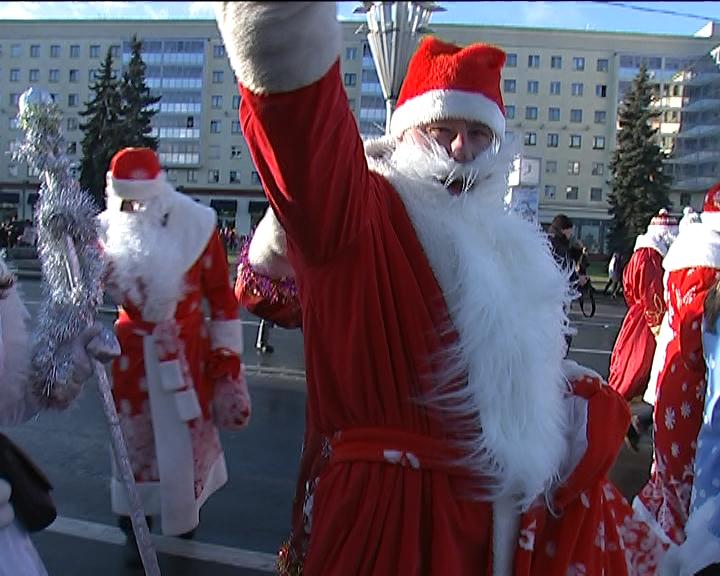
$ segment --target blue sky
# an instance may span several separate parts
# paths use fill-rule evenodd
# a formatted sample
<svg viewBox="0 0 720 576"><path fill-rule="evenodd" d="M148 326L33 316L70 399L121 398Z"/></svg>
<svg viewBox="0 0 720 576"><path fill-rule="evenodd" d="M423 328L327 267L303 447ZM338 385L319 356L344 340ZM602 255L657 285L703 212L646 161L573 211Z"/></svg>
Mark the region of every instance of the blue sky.
<svg viewBox="0 0 720 576"><path fill-rule="evenodd" d="M598 30L668 34L691 35L705 24L705 19L637 10L647 8L696 15L720 21L720 2L561 2L535 1L531 2L439 2L447 11L433 15L433 23L457 23ZM118 19L123 18L158 19L213 18L211 4L204 2L1 2L0 7L0 19ZM341 19L360 19L352 12L359 2L340 2L338 14Z"/></svg>

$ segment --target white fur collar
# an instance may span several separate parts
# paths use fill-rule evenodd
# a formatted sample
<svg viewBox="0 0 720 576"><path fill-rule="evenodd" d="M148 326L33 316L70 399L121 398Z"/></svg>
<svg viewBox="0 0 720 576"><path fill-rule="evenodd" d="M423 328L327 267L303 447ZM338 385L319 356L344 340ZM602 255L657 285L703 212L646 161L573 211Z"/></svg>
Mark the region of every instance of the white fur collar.
<svg viewBox="0 0 720 576"><path fill-rule="evenodd" d="M664 238L658 235L647 233L640 235L636 238L636 242L634 248L634 252L642 248L648 248L653 249L660 253L664 257L668 250L668 245Z"/></svg>
<svg viewBox="0 0 720 576"><path fill-rule="evenodd" d="M716 268L720 268L720 232L702 223L698 223L683 228L669 249L663 261L663 267L666 271L670 271L700 266Z"/></svg>
<svg viewBox="0 0 720 576"><path fill-rule="evenodd" d="M180 193L173 191L162 196L162 201L144 214L128 214L109 209L103 212L100 216L104 237L104 248L111 267L110 286L118 292L112 295L115 301L121 302L126 298L142 308L144 320L156 322L172 318L177 304L185 294L184 276L202 254L215 228L216 218L214 210L196 202ZM134 218L143 218L142 225L138 225ZM142 279L142 288L137 282Z"/></svg>
<svg viewBox="0 0 720 576"><path fill-rule="evenodd" d="M561 463L567 452L567 410L563 402L569 389L563 370L568 324L565 307L572 298L568 279L552 257L546 237L538 227L504 211L502 201L505 190L505 167L499 158L499 171L479 186L472 207L462 205L462 197L453 198L440 185L402 175L387 160L393 142L385 140L366 143L370 168L388 179L403 201L446 300L452 323L459 336L459 347L452 351L446 378L451 379L459 374L468 373L468 387L454 397L455 415L476 419L467 447L471 455L470 464L478 473L496 479L494 498L512 495L520 507L526 508L556 480ZM434 401L442 402L448 399L439 385ZM468 211L472 212L471 226L467 223Z"/></svg>

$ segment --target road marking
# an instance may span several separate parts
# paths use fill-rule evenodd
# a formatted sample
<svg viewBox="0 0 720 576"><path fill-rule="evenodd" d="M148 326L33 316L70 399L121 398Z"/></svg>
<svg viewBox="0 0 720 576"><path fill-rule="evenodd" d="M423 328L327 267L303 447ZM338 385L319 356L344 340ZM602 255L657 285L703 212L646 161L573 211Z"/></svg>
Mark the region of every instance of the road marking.
<svg viewBox="0 0 720 576"><path fill-rule="evenodd" d="M570 352L581 353L586 354L607 355L611 355L613 351L599 350L579 348L570 348Z"/></svg>
<svg viewBox="0 0 720 576"><path fill-rule="evenodd" d="M306 376L305 371L303 370L287 368L279 368L259 365L255 364L251 365L245 364L244 366L246 374L256 376L265 376L277 378L294 379L305 380Z"/></svg>
<svg viewBox="0 0 720 576"><path fill-rule="evenodd" d="M267 553L183 539L151 533L151 538L157 552L201 561L210 562L241 568L250 569L271 573L275 573L276 555ZM59 516L46 530L59 534L121 546L125 546L125 536L119 528L103 524L72 518Z"/></svg>

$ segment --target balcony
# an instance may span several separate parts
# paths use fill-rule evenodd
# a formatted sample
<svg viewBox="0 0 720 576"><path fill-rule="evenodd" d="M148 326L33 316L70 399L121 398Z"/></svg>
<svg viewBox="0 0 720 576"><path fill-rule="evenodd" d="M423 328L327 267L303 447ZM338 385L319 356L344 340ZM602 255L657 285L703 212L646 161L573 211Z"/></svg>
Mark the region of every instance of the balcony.
<svg viewBox="0 0 720 576"><path fill-rule="evenodd" d="M685 106L682 110L682 112L701 112L714 109L716 110L720 109L720 99L702 98L704 99L699 99Z"/></svg>
<svg viewBox="0 0 720 576"><path fill-rule="evenodd" d="M684 75L684 84L687 86L702 86L718 82L720 82L720 73L716 71L710 72L686 72Z"/></svg>
<svg viewBox="0 0 720 576"><path fill-rule="evenodd" d="M671 186L672 191L679 192L691 192L696 191L705 192L713 185L718 182L719 178L715 177L693 177L691 178L687 178L673 182Z"/></svg>
<svg viewBox="0 0 720 576"><path fill-rule="evenodd" d="M720 135L720 125L698 125L688 130L682 131L677 134L677 139L693 139L711 136Z"/></svg>
<svg viewBox="0 0 720 576"><path fill-rule="evenodd" d="M670 158L664 163L679 165L694 165L720 161L720 150L701 150L703 151L694 152L689 154L685 154L679 157Z"/></svg>

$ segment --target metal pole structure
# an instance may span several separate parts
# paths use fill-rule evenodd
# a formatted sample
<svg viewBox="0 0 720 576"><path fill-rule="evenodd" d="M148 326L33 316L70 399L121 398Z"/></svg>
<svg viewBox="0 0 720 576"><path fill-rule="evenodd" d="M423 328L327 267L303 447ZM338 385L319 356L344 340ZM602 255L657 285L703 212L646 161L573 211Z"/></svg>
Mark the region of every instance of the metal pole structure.
<svg viewBox="0 0 720 576"><path fill-rule="evenodd" d="M367 24L367 37L380 84L386 104L386 135L389 131L391 118L408 65L421 34L430 32L427 27L433 12L445 11L434 2L409 2L364 2L354 12L366 14Z"/></svg>

